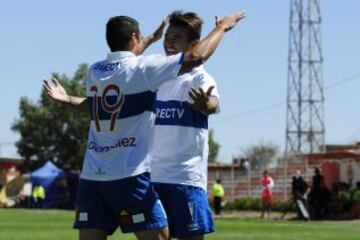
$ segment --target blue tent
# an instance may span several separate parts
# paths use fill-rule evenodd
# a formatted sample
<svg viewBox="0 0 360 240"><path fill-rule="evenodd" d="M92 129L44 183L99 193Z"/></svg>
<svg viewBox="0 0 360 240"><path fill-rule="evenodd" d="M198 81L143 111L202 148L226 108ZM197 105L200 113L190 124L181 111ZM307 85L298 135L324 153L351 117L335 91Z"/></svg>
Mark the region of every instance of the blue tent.
<svg viewBox="0 0 360 240"><path fill-rule="evenodd" d="M47 161L42 167L31 173L30 177L33 184L33 186L40 185L44 187L46 195L43 204L43 208L52 208L56 207L65 190L65 187L60 185L57 180L67 177L66 176L65 172L56 166L50 161Z"/></svg>

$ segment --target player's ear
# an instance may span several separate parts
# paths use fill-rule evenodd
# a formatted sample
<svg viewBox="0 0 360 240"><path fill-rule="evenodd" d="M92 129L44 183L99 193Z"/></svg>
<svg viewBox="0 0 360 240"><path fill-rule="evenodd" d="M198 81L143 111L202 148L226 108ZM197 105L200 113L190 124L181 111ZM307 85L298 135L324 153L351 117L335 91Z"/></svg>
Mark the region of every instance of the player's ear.
<svg viewBox="0 0 360 240"><path fill-rule="evenodd" d="M133 49L131 50L137 55L141 54L143 51L143 44L144 42L143 37L141 33L138 33L134 32L133 34L132 32L131 38L129 44L129 49Z"/></svg>
<svg viewBox="0 0 360 240"><path fill-rule="evenodd" d="M137 43L141 42L142 38L142 37L141 33L134 32L133 34L132 32L132 40L137 42Z"/></svg>
<svg viewBox="0 0 360 240"><path fill-rule="evenodd" d="M136 33L132 33L131 37L128 44L128 48L129 50L133 50L137 51L138 45L139 45L139 41L138 37Z"/></svg>
<svg viewBox="0 0 360 240"><path fill-rule="evenodd" d="M133 49L136 45L137 42L135 37L134 32L131 36L131 37L128 43L128 48L129 50Z"/></svg>
<svg viewBox="0 0 360 240"><path fill-rule="evenodd" d="M131 49L133 47L139 42L138 37L136 34L137 33L132 33L131 37L129 41L129 48Z"/></svg>

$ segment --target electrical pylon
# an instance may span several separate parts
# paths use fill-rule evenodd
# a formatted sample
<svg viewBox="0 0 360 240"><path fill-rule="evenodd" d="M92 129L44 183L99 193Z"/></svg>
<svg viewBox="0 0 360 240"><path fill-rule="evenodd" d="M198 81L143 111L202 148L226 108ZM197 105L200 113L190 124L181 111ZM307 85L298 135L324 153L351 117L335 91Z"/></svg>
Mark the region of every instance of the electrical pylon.
<svg viewBox="0 0 360 240"><path fill-rule="evenodd" d="M286 156L290 156L300 154L323 152L325 143L324 106L323 69L322 70L323 58L321 43L321 25L322 21L320 7L320 0L291 0L290 24L288 66L287 110L286 143Z"/></svg>

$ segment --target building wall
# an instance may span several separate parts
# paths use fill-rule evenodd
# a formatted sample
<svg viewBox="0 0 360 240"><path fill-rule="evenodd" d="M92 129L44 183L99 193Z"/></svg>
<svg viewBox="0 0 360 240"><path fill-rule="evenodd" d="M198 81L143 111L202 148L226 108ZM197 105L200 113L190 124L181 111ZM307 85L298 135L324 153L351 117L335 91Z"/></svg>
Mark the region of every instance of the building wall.
<svg viewBox="0 0 360 240"><path fill-rule="evenodd" d="M356 183L360 181L360 161L348 160L349 161L345 161L341 162L340 167L340 181L348 183L350 183L353 185L350 187L354 188Z"/></svg>
<svg viewBox="0 0 360 240"><path fill-rule="evenodd" d="M0 173L1 178L0 181L3 185L4 184L10 181L21 174L18 171L18 169L23 163L21 159L14 159L0 158L0 169L1 175Z"/></svg>

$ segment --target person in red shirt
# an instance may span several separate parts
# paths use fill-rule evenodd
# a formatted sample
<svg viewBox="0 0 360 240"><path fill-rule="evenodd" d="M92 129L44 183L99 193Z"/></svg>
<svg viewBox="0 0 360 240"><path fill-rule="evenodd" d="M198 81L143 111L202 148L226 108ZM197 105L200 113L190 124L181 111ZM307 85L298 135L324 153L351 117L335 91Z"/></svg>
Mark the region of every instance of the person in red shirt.
<svg viewBox="0 0 360 240"><path fill-rule="evenodd" d="M264 217L265 212L267 212L267 217L269 218L270 215L273 202L274 199L273 194L274 181L272 177L269 174L267 170L266 169L263 173L263 176L261 180L261 184L262 188L261 195L262 207L261 214L261 218L265 218Z"/></svg>

